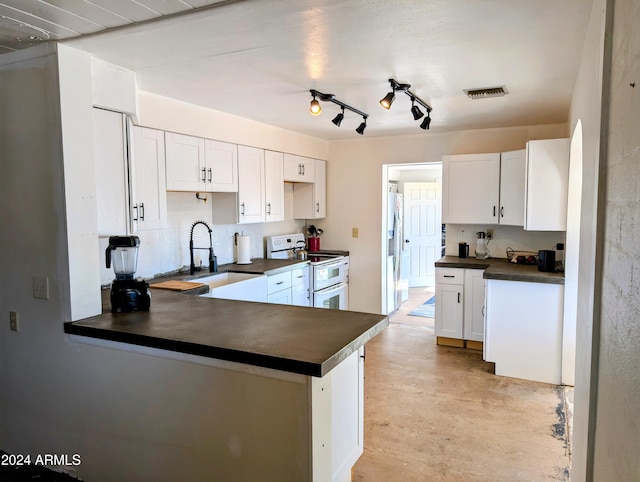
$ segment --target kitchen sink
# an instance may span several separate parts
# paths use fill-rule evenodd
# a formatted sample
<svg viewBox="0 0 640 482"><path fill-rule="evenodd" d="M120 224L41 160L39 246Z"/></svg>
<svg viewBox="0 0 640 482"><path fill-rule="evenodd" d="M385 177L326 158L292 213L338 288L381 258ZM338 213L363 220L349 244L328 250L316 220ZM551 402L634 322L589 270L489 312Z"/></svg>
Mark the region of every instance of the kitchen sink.
<svg viewBox="0 0 640 482"><path fill-rule="evenodd" d="M248 301L267 302L267 275L240 273L220 273L220 274L190 279L189 281L203 283L209 286L209 292L201 295L202 297L232 299L233 300Z"/></svg>

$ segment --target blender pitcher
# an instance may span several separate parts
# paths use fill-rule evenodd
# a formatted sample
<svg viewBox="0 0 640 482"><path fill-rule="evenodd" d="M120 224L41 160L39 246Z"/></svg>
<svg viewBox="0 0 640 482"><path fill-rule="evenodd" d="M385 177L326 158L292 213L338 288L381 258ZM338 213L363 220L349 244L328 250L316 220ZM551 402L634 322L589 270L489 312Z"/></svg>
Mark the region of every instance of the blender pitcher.
<svg viewBox="0 0 640 482"><path fill-rule="evenodd" d="M490 256L488 245L490 239L487 236L485 232L481 231L476 233L477 236L475 252L477 259L488 259Z"/></svg>

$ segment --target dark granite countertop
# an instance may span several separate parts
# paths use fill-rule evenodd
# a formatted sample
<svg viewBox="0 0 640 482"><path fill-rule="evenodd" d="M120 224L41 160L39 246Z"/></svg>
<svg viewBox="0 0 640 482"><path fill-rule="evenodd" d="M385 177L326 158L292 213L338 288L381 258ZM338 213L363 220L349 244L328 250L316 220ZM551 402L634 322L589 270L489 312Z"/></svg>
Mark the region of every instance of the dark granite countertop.
<svg viewBox="0 0 640 482"><path fill-rule="evenodd" d="M454 256L445 256L435 263L436 267L462 268L473 269L484 269L483 278L505 280L557 284L564 284L564 273L560 272L542 272L538 271L537 265L530 265L510 263L507 259L503 258L475 259L477 258L461 258Z"/></svg>
<svg viewBox="0 0 640 482"><path fill-rule="evenodd" d="M219 267L219 271L225 271L242 273L261 274L273 275L283 271L295 269L309 264L309 260L289 259L279 259L257 258L251 260L252 264L242 264L232 263L223 265Z"/></svg>
<svg viewBox="0 0 640 482"><path fill-rule="evenodd" d="M385 315L274 304L248 302L191 296L178 292L157 289L152 292L151 310L147 312L124 313L114 314L108 311L98 316L64 324L65 333L162 349L230 361L306 375L322 377L388 325L388 319Z"/></svg>

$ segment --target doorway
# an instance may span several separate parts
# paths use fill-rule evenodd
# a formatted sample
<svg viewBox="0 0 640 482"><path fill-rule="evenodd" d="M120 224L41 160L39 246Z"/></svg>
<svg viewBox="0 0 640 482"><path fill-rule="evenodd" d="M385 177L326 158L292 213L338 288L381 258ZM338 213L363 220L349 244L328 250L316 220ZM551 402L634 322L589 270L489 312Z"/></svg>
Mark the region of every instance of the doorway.
<svg viewBox="0 0 640 482"><path fill-rule="evenodd" d="M442 163L389 164L383 166L383 177L382 262L382 310L387 314L397 310L408 297L408 289L418 287L427 288L435 284L435 263L442 255L443 241L441 219L441 195ZM389 231L391 217L394 212L393 205L398 201L388 194L394 190L401 198L401 230ZM400 240L393 238L400 236Z"/></svg>

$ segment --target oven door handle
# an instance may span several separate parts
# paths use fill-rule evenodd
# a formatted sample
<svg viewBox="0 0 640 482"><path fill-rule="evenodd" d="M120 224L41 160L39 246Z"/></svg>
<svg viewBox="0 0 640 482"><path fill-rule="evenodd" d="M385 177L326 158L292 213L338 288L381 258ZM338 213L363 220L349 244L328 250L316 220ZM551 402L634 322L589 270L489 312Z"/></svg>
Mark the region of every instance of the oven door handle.
<svg viewBox="0 0 640 482"><path fill-rule="evenodd" d="M342 265L346 265L345 261L343 260L325 264L317 265L317 268L332 268L337 267Z"/></svg>
<svg viewBox="0 0 640 482"><path fill-rule="evenodd" d="M329 294L343 290L347 285L346 283L339 283L339 284L328 287L314 292L315 295L324 295Z"/></svg>

